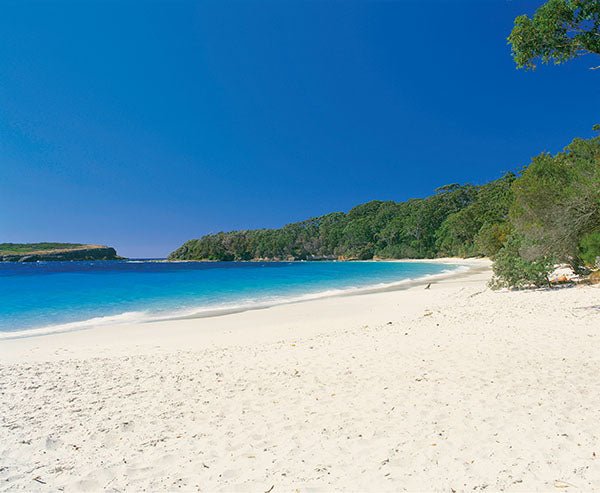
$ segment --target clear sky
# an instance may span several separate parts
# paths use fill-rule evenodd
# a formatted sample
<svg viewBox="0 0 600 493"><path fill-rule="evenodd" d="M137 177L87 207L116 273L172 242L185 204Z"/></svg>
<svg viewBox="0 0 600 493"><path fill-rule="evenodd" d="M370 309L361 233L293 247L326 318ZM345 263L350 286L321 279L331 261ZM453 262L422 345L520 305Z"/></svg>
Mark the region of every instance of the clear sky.
<svg viewBox="0 0 600 493"><path fill-rule="evenodd" d="M122 255L137 257L164 256L187 239L222 230L281 226L289 222L348 208L371 199L398 200L428 195L439 185L457 182L481 183L527 164L530 157L542 151L557 152L576 136L591 137L591 125L600 121L600 73L586 68L598 61L585 58L562 66L542 66L535 72L516 71L506 41L515 15L533 12L542 1L311 1L139 1L29 2L2 2L0 25L0 242L58 241L102 243L115 246Z"/></svg>

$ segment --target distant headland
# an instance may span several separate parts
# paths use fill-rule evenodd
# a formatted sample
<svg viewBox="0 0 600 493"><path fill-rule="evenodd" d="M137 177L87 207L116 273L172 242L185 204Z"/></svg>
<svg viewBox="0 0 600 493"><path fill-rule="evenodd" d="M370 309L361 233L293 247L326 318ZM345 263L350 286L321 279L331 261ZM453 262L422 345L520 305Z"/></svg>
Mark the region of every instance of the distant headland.
<svg viewBox="0 0 600 493"><path fill-rule="evenodd" d="M112 247L98 245L67 243L53 243L46 242L42 243L0 243L0 261L9 262L63 261L102 260L117 260L122 259Z"/></svg>

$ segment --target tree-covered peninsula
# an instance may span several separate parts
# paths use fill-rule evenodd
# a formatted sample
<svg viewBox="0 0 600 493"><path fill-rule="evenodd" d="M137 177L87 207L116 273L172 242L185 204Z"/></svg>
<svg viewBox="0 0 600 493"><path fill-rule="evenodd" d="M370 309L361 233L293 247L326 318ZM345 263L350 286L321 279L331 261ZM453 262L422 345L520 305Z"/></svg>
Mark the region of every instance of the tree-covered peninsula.
<svg viewBox="0 0 600 493"><path fill-rule="evenodd" d="M487 256L494 259L494 286L523 287L548 283L548 275L557 263L568 263L577 274L596 269L595 276L599 279L600 259L600 137L589 139L576 139L561 152L553 155L541 153L518 173L509 173L499 179L480 186L452 184L440 187L429 197L401 202L372 201L358 206L346 213L338 212L287 225L282 228L223 232L188 241L169 256L170 260L284 260L429 258L447 256ZM518 16L508 39L517 68L535 69L535 61L563 63L580 55L600 55L600 0L548 0L531 16ZM600 130L600 125L594 125L594 130Z"/></svg>
<svg viewBox="0 0 600 493"><path fill-rule="evenodd" d="M543 284L554 263L567 262L577 271L594 266L600 254L600 137L589 139L576 139L563 151L553 156L543 152L517 174L509 173L494 181L479 186L454 184L440 187L429 197L402 202L374 201L357 206L347 213L337 212L287 225L281 228L220 232L189 241L170 254L169 260L211 260L218 261L271 260L314 260L331 259L348 260L416 258L487 256L495 259L496 285L518 286Z"/></svg>
<svg viewBox="0 0 600 493"><path fill-rule="evenodd" d="M502 178L483 186L461 185L447 185L436 190L435 194L423 199L413 199L405 202L373 201L357 206L347 213L337 212L287 225L279 229L261 229L212 234L187 242L168 257L172 260L293 260L399 258L430 258L443 255L493 255L502 242L511 198L511 185L516 176L509 174Z"/></svg>

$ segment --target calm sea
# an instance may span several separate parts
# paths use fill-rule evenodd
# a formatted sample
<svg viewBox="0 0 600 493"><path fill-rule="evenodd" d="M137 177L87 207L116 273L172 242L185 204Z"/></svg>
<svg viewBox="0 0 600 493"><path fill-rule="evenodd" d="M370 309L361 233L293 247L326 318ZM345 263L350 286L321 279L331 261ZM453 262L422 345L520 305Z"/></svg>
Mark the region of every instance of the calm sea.
<svg viewBox="0 0 600 493"><path fill-rule="evenodd" d="M186 262L171 263L152 261L102 261L86 262L0 263L0 338L29 333L30 329L61 330L111 323L149 320L166 317L199 313L205 310L247 308L255 306L280 303L407 281L456 269L457 266L423 263L379 262Z"/></svg>

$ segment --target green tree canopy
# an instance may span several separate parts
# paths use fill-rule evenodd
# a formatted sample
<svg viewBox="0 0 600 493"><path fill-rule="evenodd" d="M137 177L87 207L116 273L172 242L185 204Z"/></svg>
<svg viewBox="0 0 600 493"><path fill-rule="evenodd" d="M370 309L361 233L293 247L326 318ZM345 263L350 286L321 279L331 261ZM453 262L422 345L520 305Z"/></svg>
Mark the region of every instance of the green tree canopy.
<svg viewBox="0 0 600 493"><path fill-rule="evenodd" d="M526 241L521 250L522 255L529 260L543 256L550 256L560 261L572 262L575 268L579 262L578 255L578 246L585 235L600 231L600 137L588 140L576 139L563 151L554 156L545 153L535 157L519 179L512 185L514 198L510 211L511 223Z"/></svg>
<svg viewBox="0 0 600 493"><path fill-rule="evenodd" d="M533 61L540 58L543 64L552 62L559 64L584 54L600 54L600 0L549 0L534 13L532 18L522 15L515 19L514 27L508 39L512 47L513 58L519 68L533 69L537 66Z"/></svg>

